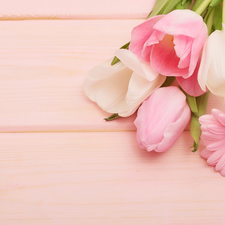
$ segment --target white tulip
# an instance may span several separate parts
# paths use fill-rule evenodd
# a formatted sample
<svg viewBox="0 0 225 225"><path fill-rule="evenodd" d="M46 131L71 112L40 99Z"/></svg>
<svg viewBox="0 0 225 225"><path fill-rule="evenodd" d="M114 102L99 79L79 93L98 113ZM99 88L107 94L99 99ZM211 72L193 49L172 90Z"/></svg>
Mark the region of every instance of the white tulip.
<svg viewBox="0 0 225 225"><path fill-rule="evenodd" d="M95 67L90 71L84 82L84 89L85 93L90 99L98 104L101 108L107 112L112 113L118 113L120 116L125 117L129 116L135 112L140 105L153 91L164 83L166 77L158 74L151 68L150 64L143 62L139 61L136 55L130 51L124 49L120 49L114 54L122 61L112 66L111 67L112 58Z"/></svg>
<svg viewBox="0 0 225 225"><path fill-rule="evenodd" d="M203 51L201 62L198 74L198 80L199 84L202 89L202 90L206 91L207 87L213 95L221 96L225 97L225 31L221 31L217 30L211 34L208 38L204 46Z"/></svg>

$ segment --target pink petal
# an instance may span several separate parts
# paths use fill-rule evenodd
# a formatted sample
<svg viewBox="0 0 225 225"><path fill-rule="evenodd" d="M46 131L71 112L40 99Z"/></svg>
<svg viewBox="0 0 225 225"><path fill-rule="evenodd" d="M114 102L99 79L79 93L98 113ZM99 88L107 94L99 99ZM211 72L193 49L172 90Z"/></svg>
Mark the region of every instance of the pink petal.
<svg viewBox="0 0 225 225"><path fill-rule="evenodd" d="M217 164L215 168L217 170L215 171L219 171L222 170L225 166L225 156L224 152L225 154L225 149L223 149L223 153Z"/></svg>
<svg viewBox="0 0 225 225"><path fill-rule="evenodd" d="M220 174L223 176L225 176L225 166L221 171L220 169Z"/></svg>
<svg viewBox="0 0 225 225"><path fill-rule="evenodd" d="M184 68L189 67L190 61L190 55L192 47L193 39L193 38L187 36L181 35L179 35L174 37L174 41L175 47L174 47L176 54L180 59L178 66L178 68Z"/></svg>
<svg viewBox="0 0 225 225"><path fill-rule="evenodd" d="M205 149L201 151L201 156L206 159L210 157L213 153L212 151L207 151L209 150Z"/></svg>
<svg viewBox="0 0 225 225"><path fill-rule="evenodd" d="M176 78L179 84L186 93L192 96L196 97L201 95L205 93L201 88L199 85L197 78L199 66L200 66L200 60L199 60L195 70L194 72L189 78L185 79L182 77L178 77Z"/></svg>
<svg viewBox="0 0 225 225"><path fill-rule="evenodd" d="M219 134L224 135L224 139L225 137L225 126L221 125L217 124L219 125L211 124L209 126L208 124L208 129L211 133L215 134Z"/></svg>
<svg viewBox="0 0 225 225"><path fill-rule="evenodd" d="M224 153L225 149L220 149L222 150L218 150L214 152L212 152L212 154L208 157L207 162L209 165L214 166L215 166L221 157Z"/></svg>
<svg viewBox="0 0 225 225"><path fill-rule="evenodd" d="M221 111L217 109L212 109L212 115L219 124L220 122L219 116L222 114L223 115L225 114Z"/></svg>
<svg viewBox="0 0 225 225"><path fill-rule="evenodd" d="M199 122L203 125L208 125L214 123L212 124L217 124L217 122L211 114L207 114L205 115L204 115L199 118Z"/></svg>
<svg viewBox="0 0 225 225"><path fill-rule="evenodd" d="M174 45L172 41L172 36L166 34L162 41L159 42L159 44L153 46L152 49L150 59L151 64L153 69L163 75L168 76L183 76L188 73L188 69L187 68L183 69L179 69L178 66L179 60L180 60L176 53L174 49Z"/></svg>
<svg viewBox="0 0 225 225"><path fill-rule="evenodd" d="M225 127L225 114L221 114L220 113L219 118L220 123L224 125Z"/></svg>
<svg viewBox="0 0 225 225"><path fill-rule="evenodd" d="M164 137L162 141L159 144L156 150L158 152L163 152L170 148L178 138L183 131L187 125L190 119L191 113L190 109L188 105L187 104L180 118L175 122L170 124L166 129L164 133Z"/></svg>
<svg viewBox="0 0 225 225"><path fill-rule="evenodd" d="M136 54L137 55L139 59L144 61L149 62L149 58L148 56L142 57L142 49L144 45L144 44L154 31L153 27L160 19L164 17L165 16L160 15L151 18L143 23L137 26L132 30L131 37L131 42L129 48L129 50Z"/></svg>
<svg viewBox="0 0 225 225"><path fill-rule="evenodd" d="M169 34L174 36L179 35L183 35L195 38L198 36L201 30L204 23L202 17L190 10L174 10L161 19L161 20L154 25L154 29L161 31L161 32Z"/></svg>
<svg viewBox="0 0 225 225"><path fill-rule="evenodd" d="M202 50L208 35L207 27L205 23L204 22L201 28L200 27L200 32L198 36L194 39L192 46L191 57L189 69L189 75L190 77L193 73L197 64L198 60L200 56L200 54Z"/></svg>
<svg viewBox="0 0 225 225"><path fill-rule="evenodd" d="M223 139L215 142L213 142L208 145L207 145L206 149L210 151L214 151L219 150L223 148L225 148L225 140Z"/></svg>

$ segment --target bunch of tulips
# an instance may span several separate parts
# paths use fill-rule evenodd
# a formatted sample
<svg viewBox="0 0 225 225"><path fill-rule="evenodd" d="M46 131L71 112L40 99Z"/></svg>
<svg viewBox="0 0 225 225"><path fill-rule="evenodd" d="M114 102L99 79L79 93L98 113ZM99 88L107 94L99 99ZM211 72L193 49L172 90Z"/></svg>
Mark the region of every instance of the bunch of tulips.
<svg viewBox="0 0 225 225"><path fill-rule="evenodd" d="M84 83L84 91L87 96L104 110L113 114L105 120L111 120L121 117L128 117L137 111L137 117L134 123L137 129L137 141L141 147L150 151L163 152L169 149L179 137L190 121L190 131L193 138L193 151L197 150L201 139L206 148L201 153L202 157L206 158L209 165L215 166L215 169L225 176L225 113L213 108L211 115L205 115L209 93L219 96L225 97L225 31L223 31L223 23L225 23L225 3L220 0L157 0L147 20L132 30L130 41L119 49L112 58L93 68L88 74Z"/></svg>

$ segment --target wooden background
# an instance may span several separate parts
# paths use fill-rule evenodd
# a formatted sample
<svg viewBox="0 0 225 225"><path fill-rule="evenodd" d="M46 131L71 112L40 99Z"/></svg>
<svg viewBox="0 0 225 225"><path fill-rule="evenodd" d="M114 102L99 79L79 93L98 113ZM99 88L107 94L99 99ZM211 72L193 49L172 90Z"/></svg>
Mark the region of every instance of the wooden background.
<svg viewBox="0 0 225 225"><path fill-rule="evenodd" d="M84 96L82 84L87 72L94 66L111 57L114 51L129 40L132 28L142 22L150 11L152 4L151 0L130 1L124 0L105 1L101 0L91 1L53 0L43 1L20 0L20 4L15 0L4 0L0 10L0 84L0 225L92 225L96 224L117 225L143 225L147 224L164 225L209 225L213 224L225 225L225 179L211 167L199 156L200 152L192 153L189 147L193 144L189 131L185 131L171 149L162 154L148 153L137 145L135 138L135 128L133 124L134 116L106 123L103 118L109 116ZM208 110L218 108L224 111L223 100L211 95Z"/></svg>

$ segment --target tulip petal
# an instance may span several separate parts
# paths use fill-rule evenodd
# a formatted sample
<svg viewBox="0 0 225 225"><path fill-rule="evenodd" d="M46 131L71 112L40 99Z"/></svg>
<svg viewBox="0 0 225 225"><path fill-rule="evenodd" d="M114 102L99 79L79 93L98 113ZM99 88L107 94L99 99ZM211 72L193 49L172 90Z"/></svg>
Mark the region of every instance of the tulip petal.
<svg viewBox="0 0 225 225"><path fill-rule="evenodd" d="M199 60L194 72L189 78L185 79L182 77L176 77L177 81L184 91L191 96L192 96L196 97L201 95L205 93L201 88L199 85L197 78L199 66L200 66L200 60Z"/></svg>
<svg viewBox="0 0 225 225"><path fill-rule="evenodd" d="M190 63L190 59L193 40L193 38L183 35L179 35L174 37L174 43L175 47L174 47L176 54L180 59L178 66L180 68L184 68L188 67Z"/></svg>
<svg viewBox="0 0 225 225"><path fill-rule="evenodd" d="M188 69L187 68L183 69L178 69L179 58L176 54L172 40L172 36L166 34L162 41L160 41L158 45L153 45L152 48L150 59L151 64L153 69L166 76L182 76L188 73Z"/></svg>
<svg viewBox="0 0 225 225"><path fill-rule="evenodd" d="M139 59L144 61L149 62L149 54L144 57L142 55L142 50L143 46L146 41L151 35L154 31L153 27L160 19L164 17L163 15L159 15L154 17L153 17L141 24L137 26L132 30L131 37L131 41L129 46L129 50L130 50L135 54L137 55Z"/></svg>
<svg viewBox="0 0 225 225"><path fill-rule="evenodd" d="M163 152L170 148L178 138L183 131L187 125L189 121L191 116L191 112L189 107L190 106L186 105L182 114L179 119L175 122L170 124L166 129L164 133L164 137L162 141L159 144L156 150L158 152Z"/></svg>
<svg viewBox="0 0 225 225"><path fill-rule="evenodd" d="M219 96L225 96L225 87L224 89L225 83L225 63L224 65L225 59L225 42L224 44L225 36L225 32L220 31L216 31L211 34L209 38L213 43L210 45L211 49L210 54L212 54L212 59L208 73L207 86L212 93Z"/></svg>
<svg viewBox="0 0 225 225"><path fill-rule="evenodd" d="M140 76L135 73L133 73L129 83L128 89L126 97L127 109L125 112L120 112L120 116L126 116L130 115L136 111L136 110L143 101L157 88L161 86L164 82L166 78L165 76L159 75L158 76L156 79L151 82L147 81L146 79L141 76Z"/></svg>
<svg viewBox="0 0 225 225"><path fill-rule="evenodd" d="M128 73L118 73L113 76L102 82L98 85L98 90L96 94L96 101L99 106L104 110L110 113L118 113L121 111L125 111L127 108L125 98L128 88L129 82L131 75L130 70L126 72Z"/></svg>
<svg viewBox="0 0 225 225"><path fill-rule="evenodd" d="M150 81L152 81L158 76L158 72L157 72L154 70L152 68L150 64L145 62L139 61L136 55L130 51L128 50L122 49L118 49L115 54L123 63L123 64L129 68L137 74L145 78Z"/></svg>
<svg viewBox="0 0 225 225"><path fill-rule="evenodd" d="M203 24L203 20L201 16L190 10L174 10L161 19L154 25L154 29L158 30L164 33L169 34L174 36L179 35L184 35L192 38L196 38L199 34L199 33L202 28Z"/></svg>
<svg viewBox="0 0 225 225"><path fill-rule="evenodd" d="M107 78L108 79L116 74L117 74L118 78L123 76L123 74L132 74L132 71L128 69L125 65L121 63L117 63L116 65L112 66L111 67L111 62L113 58L112 58L108 60L90 70L84 82L84 91L87 96L93 101L96 102L96 96L98 91L101 86L103 86L104 82L107 82Z"/></svg>

